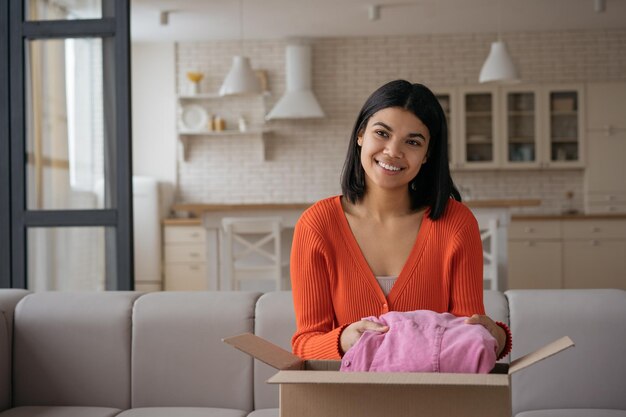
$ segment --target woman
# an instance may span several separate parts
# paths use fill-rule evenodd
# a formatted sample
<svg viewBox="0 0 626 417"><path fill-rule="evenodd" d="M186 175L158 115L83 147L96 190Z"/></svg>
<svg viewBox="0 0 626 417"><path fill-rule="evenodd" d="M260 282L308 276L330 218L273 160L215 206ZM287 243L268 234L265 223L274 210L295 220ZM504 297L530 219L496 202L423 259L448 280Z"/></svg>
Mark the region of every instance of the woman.
<svg viewBox="0 0 626 417"><path fill-rule="evenodd" d="M367 331L386 332L388 328L361 318L381 315L389 311L431 310L469 317L467 323L484 325L497 339L499 358L510 351L510 333L504 323L497 323L484 315L482 269L482 245L476 220L469 209L460 203L460 196L453 184L448 167L446 118L434 94L425 86L398 80L383 85L368 98L358 116L351 136L342 176L342 195L319 201L305 212L296 225L291 258L291 274L297 329L292 340L293 353L305 359L338 359Z"/></svg>

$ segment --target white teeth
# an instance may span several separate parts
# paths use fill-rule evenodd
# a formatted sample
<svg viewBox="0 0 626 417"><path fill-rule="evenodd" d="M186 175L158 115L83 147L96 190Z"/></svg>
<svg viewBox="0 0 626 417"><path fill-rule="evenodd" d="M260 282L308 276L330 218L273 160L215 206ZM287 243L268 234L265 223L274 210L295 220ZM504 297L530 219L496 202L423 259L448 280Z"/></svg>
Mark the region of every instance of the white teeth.
<svg viewBox="0 0 626 417"><path fill-rule="evenodd" d="M385 169L392 171L399 171L402 169L399 167L397 167L387 164L383 162L377 161L378 165L379 165Z"/></svg>

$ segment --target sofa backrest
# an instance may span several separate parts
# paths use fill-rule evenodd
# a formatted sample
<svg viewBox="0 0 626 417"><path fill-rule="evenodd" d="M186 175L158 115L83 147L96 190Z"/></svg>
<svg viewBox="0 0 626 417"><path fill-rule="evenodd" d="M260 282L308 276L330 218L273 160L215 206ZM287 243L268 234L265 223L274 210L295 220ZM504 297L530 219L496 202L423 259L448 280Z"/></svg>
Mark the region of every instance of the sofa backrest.
<svg viewBox="0 0 626 417"><path fill-rule="evenodd" d="M626 291L607 289L587 290L511 290L506 292L509 303L513 341L512 359L522 356L562 336L569 336L576 346L521 371L512 376L512 396L513 414L529 410L570 408L626 410L626 397L624 390L626 386Z"/></svg>
<svg viewBox="0 0 626 417"><path fill-rule="evenodd" d="M0 292L0 411L7 409L11 406L11 374L13 318L15 306L20 299L29 294L29 291L18 289L2 289Z"/></svg>
<svg viewBox="0 0 626 417"><path fill-rule="evenodd" d="M296 329L295 316L291 291L276 291L266 293L259 298L256 307L255 334L291 352L291 339ZM255 409L278 408L278 386L265 382L277 372L275 369L255 359L254 364L254 403Z"/></svg>
<svg viewBox="0 0 626 417"><path fill-rule="evenodd" d="M139 293L128 292L82 293L44 292L27 295L17 305L14 318L13 406L41 405L46 406L60 406L64 405L109 407L124 409L130 406L130 371L131 322L132 306Z"/></svg>
<svg viewBox="0 0 626 417"><path fill-rule="evenodd" d="M291 339L296 329L295 316L291 291L277 291L264 294L257 302L256 309L255 334L278 345L291 352ZM254 368L254 399L255 409L272 408L278 408L278 386L266 383L267 379L276 373L275 369L255 359ZM493 290L484 290L484 302L486 313L494 320L509 323L507 299L501 292ZM508 361L507 357L502 361Z"/></svg>
<svg viewBox="0 0 626 417"><path fill-rule="evenodd" d="M253 406L253 359L222 342L222 338L246 332L253 332L255 304L261 293L245 292L158 292L144 295L135 302L133 330L132 363L132 407L217 407L250 411Z"/></svg>

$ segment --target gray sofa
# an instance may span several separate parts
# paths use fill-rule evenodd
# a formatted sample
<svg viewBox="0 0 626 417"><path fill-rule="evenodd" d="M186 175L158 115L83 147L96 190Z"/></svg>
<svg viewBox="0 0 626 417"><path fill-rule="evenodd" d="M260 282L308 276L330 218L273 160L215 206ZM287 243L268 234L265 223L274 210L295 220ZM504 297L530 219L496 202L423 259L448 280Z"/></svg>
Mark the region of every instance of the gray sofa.
<svg viewBox="0 0 626 417"><path fill-rule="evenodd" d="M224 337L246 332L253 332L287 349L295 327L291 294L287 292L258 293L246 292L165 292L144 294L133 292L68 293L30 293L20 290L0 290L0 417L154 417L169 416L192 417L278 417L278 388L265 383L274 370L221 342ZM513 376L513 413L520 417L609 417L626 416L626 290L539 290L533 291L484 292L487 313L495 319L510 323L514 338L512 358L521 356L561 336L568 335L577 343L575 347Z"/></svg>

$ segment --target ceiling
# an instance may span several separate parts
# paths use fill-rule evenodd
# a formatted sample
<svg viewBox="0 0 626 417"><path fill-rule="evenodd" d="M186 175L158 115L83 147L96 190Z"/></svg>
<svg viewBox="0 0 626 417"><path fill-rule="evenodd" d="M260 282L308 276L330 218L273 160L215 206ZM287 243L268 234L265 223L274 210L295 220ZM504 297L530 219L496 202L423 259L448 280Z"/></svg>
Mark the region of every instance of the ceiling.
<svg viewBox="0 0 626 417"><path fill-rule="evenodd" d="M248 39L276 39L294 37L394 36L399 35L496 32L500 23L501 32L568 30L588 30L618 28L626 28L626 0L262 0L243 0L243 38ZM133 41L182 41L240 39L240 16L239 0L131 0L131 32ZM376 20L369 20L369 7L373 4L380 5L380 17ZM169 24L160 25L161 11L169 11ZM606 11L598 13L594 11L597 2L604 3Z"/></svg>

